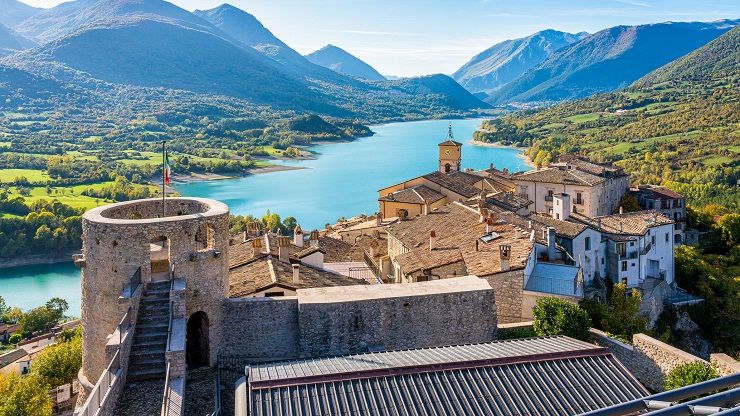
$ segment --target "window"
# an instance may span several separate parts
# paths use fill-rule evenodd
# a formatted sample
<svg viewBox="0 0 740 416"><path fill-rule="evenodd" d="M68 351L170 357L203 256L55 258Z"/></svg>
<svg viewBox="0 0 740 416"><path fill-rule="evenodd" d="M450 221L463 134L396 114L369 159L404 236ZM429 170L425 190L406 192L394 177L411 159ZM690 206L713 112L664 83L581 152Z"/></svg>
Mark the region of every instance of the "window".
<svg viewBox="0 0 740 416"><path fill-rule="evenodd" d="M624 243L618 243L616 244L616 248L617 254L621 257L625 257L626 255L626 244ZM626 267L626 262L624 262L624 267Z"/></svg>
<svg viewBox="0 0 740 416"><path fill-rule="evenodd" d="M582 193L583 192L576 192L576 199L575 203L580 205L583 204Z"/></svg>
<svg viewBox="0 0 740 416"><path fill-rule="evenodd" d="M655 245L654 244L656 243L656 239L655 235L651 235L651 244Z"/></svg>
<svg viewBox="0 0 740 416"><path fill-rule="evenodd" d="M284 296L284 292L280 291L281 292L267 292L265 293L265 297L279 297Z"/></svg>
<svg viewBox="0 0 740 416"><path fill-rule="evenodd" d="M550 197L552 197L554 195L554 191L550 189L551 190L548 190L547 196Z"/></svg>
<svg viewBox="0 0 740 416"><path fill-rule="evenodd" d="M548 214L551 215L553 214L553 209L551 208L548 209Z"/></svg>
<svg viewBox="0 0 740 416"><path fill-rule="evenodd" d="M560 220L560 215L559 213L555 213L556 219L559 220Z"/></svg>
<svg viewBox="0 0 740 416"><path fill-rule="evenodd" d="M591 250L591 241L590 237L586 237L584 241L585 250Z"/></svg>
<svg viewBox="0 0 740 416"><path fill-rule="evenodd" d="M451 165L448 163L444 165L444 169L445 173L450 173L451 169Z"/></svg>
<svg viewBox="0 0 740 416"><path fill-rule="evenodd" d="M665 241L666 243L669 242L669 233L665 233Z"/></svg>
<svg viewBox="0 0 740 416"><path fill-rule="evenodd" d="M633 240L631 243L630 241L630 247L634 247L634 243L635 244Z"/></svg>
<svg viewBox="0 0 740 416"><path fill-rule="evenodd" d="M653 208L653 203L652 201L648 201L647 205L647 209L650 210L654 209Z"/></svg>
<svg viewBox="0 0 740 416"><path fill-rule="evenodd" d="M627 261L622 261L621 264L621 271L626 272L627 270Z"/></svg>
<svg viewBox="0 0 740 416"><path fill-rule="evenodd" d="M602 266L605 262L605 260L602 256L601 261Z"/></svg>

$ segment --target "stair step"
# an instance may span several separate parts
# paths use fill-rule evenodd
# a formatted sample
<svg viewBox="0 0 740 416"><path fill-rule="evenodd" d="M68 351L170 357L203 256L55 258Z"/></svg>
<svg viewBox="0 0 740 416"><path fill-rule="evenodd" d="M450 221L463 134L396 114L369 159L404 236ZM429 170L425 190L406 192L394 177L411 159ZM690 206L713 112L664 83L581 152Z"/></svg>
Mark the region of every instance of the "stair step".
<svg viewBox="0 0 740 416"><path fill-rule="evenodd" d="M130 354L131 359L157 359L165 357L165 347L163 346L158 349L147 349L135 350L133 347Z"/></svg>
<svg viewBox="0 0 740 416"><path fill-rule="evenodd" d="M154 368L159 366L166 367L166 362L164 354L159 354L155 355L146 355L132 356L129 366L129 369L148 367Z"/></svg>
<svg viewBox="0 0 740 416"><path fill-rule="evenodd" d="M163 340L153 339L140 339L136 342L133 343L132 348L139 350L143 350L149 348L153 348L157 350L161 348L166 348L166 336Z"/></svg>
<svg viewBox="0 0 740 416"><path fill-rule="evenodd" d="M167 339L167 332L160 334L136 334L133 341L133 345L150 345L155 343L160 346L162 343L166 343Z"/></svg>
<svg viewBox="0 0 740 416"><path fill-rule="evenodd" d="M165 333L169 327L168 321L164 321L160 322L156 321L150 322L141 323L137 323L136 330L147 331L157 331L163 329Z"/></svg>
<svg viewBox="0 0 740 416"><path fill-rule="evenodd" d="M130 369L127 374L127 380L132 381L138 381L156 379L160 378L164 378L166 370L165 368L146 368L144 369Z"/></svg>

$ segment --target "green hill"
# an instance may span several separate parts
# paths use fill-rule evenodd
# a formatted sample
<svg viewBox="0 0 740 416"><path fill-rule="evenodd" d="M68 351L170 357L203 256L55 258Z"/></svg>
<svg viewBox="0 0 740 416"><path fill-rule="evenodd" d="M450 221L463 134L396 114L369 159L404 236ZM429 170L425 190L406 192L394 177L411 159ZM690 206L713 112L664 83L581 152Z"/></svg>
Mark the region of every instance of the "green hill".
<svg viewBox="0 0 740 416"><path fill-rule="evenodd" d="M740 67L737 63L740 49L740 31L734 29L699 49L650 73L625 90L561 104L548 108L514 114L487 122L476 135L477 140L531 146L528 155L536 164L545 164L561 153L578 152L600 161L615 162L632 174L634 182L663 184L686 195L690 203L697 205L719 203L736 210L740 208L740 193L737 184L740 179Z"/></svg>

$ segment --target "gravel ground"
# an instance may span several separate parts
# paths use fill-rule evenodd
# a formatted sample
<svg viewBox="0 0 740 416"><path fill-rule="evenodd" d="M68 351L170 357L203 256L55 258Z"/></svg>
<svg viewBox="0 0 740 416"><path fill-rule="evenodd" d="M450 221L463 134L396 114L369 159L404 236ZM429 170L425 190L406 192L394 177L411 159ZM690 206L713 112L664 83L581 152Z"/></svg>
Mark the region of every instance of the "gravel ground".
<svg viewBox="0 0 740 416"><path fill-rule="evenodd" d="M138 382L131 382L126 384L122 393L118 400L113 416L153 415L158 415L161 411L162 399L164 391L164 379L151 380Z"/></svg>
<svg viewBox="0 0 740 416"><path fill-rule="evenodd" d="M214 368L203 367L191 370L188 373L185 390L185 401L184 416L203 416L213 413L215 404L214 399L214 388L216 369Z"/></svg>

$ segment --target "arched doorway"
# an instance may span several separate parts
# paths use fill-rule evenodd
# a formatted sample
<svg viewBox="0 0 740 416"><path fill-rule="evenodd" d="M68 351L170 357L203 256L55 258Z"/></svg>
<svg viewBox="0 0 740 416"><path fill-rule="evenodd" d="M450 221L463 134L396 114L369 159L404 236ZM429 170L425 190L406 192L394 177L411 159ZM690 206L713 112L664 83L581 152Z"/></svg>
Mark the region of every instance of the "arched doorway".
<svg viewBox="0 0 740 416"><path fill-rule="evenodd" d="M186 343L186 359L188 368L195 368L209 365L208 318L205 312L200 311L191 315L187 322Z"/></svg>

